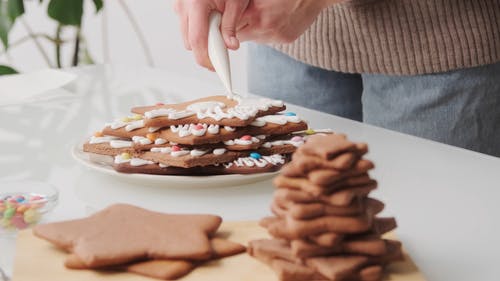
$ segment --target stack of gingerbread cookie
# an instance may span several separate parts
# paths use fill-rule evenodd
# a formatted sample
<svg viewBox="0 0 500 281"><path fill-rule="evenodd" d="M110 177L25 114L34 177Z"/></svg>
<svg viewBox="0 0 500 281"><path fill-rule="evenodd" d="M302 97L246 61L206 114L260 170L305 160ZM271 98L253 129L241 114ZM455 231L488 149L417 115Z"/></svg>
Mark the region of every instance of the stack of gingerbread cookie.
<svg viewBox="0 0 500 281"><path fill-rule="evenodd" d="M133 115L110 122L99 132L90 138L83 146L84 151L93 154L108 155L114 157L114 167L118 172L133 173L142 173L166 175L205 175L238 173L243 174L275 171L281 167L295 150L312 134L328 132L323 130L316 132L309 130L306 122L292 112L283 112L286 108L282 101L263 98L249 98L218 96L212 96L178 104L158 104L154 106L132 108Z"/></svg>
<svg viewBox="0 0 500 281"><path fill-rule="evenodd" d="M384 266L390 262L402 259L401 244L397 241L382 238L383 234L395 228L396 223L394 218L380 218L375 216L385 208L382 202L369 197L370 192L377 187L377 182L369 177L368 171L374 167L373 163L363 158L367 151L367 144L348 141L343 135L329 135L327 136L313 136L293 154L292 161L283 167L281 175L275 178L274 182L277 187L271 209L276 216L262 219L261 225L267 229L274 239L257 240L250 243L248 251L251 255L271 266L282 281L317 280L355 280L370 281L381 280Z"/></svg>

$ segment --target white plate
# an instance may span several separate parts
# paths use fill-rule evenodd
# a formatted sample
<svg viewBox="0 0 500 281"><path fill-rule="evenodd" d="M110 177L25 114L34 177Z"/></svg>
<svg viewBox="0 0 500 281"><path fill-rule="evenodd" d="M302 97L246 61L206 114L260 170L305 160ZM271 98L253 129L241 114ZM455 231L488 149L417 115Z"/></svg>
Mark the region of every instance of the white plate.
<svg viewBox="0 0 500 281"><path fill-rule="evenodd" d="M112 158L111 156L102 156L99 158L90 157L90 154L83 152L82 145L75 145L72 149L72 156L79 163L86 167L98 172L111 176L119 180L125 181L129 183L140 185L156 186L166 188L181 188L220 187L225 187L243 185L267 180L278 174L278 172L241 175L240 174L228 175L200 176L156 175L142 174L132 174L120 173L114 170L110 165Z"/></svg>

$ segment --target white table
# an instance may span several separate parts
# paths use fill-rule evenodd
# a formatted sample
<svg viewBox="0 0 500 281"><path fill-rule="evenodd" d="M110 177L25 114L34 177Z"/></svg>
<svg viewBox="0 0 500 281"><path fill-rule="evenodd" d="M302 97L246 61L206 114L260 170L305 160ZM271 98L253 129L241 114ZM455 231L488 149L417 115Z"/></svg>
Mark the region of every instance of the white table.
<svg viewBox="0 0 500 281"><path fill-rule="evenodd" d="M71 157L70 150L73 145L100 128L104 122L126 114L128 109L135 105L161 102L176 102L216 93L221 85L209 84L153 69L116 68L99 66L71 70L79 75L75 83L57 91L61 98L44 103L0 108L0 179L33 179L51 182L60 189L60 203L49 219L54 220L69 219L84 216L89 209L101 208L115 202L129 202L153 209L172 212L207 212L221 215L227 220L256 220L267 214L273 188L269 181L240 187L192 189L157 188L127 184L80 167ZM383 200L387 206L385 214L396 215L399 225L397 232L408 251L429 280L498 280L500 272L497 262L500 251L500 245L497 241L500 236L500 205L496 196L500 196L500 159L393 132L295 106L288 107L309 121L312 128L330 128L348 134L352 140L368 142L371 150L368 156L378 167L372 174L381 184L374 196Z"/></svg>

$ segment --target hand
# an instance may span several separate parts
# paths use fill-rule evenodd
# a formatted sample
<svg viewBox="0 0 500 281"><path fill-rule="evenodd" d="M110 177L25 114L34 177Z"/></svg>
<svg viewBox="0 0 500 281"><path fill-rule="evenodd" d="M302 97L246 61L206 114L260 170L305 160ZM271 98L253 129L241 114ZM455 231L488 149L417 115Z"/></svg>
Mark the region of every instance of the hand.
<svg viewBox="0 0 500 281"><path fill-rule="evenodd" d="M241 18L238 28L237 36L240 41L253 41L261 43L290 43L297 39L314 21L322 10L330 5L339 2L343 0L252 0Z"/></svg>
<svg viewBox="0 0 500 281"><path fill-rule="evenodd" d="M236 28L241 16L249 4L249 0L176 0L174 3L174 8L179 17L184 44L187 50L192 50L198 64L213 71L213 67L208 56L208 27L209 15L214 11L218 11L222 13L221 28L221 32L227 47L234 50L238 49L240 44L236 36Z"/></svg>

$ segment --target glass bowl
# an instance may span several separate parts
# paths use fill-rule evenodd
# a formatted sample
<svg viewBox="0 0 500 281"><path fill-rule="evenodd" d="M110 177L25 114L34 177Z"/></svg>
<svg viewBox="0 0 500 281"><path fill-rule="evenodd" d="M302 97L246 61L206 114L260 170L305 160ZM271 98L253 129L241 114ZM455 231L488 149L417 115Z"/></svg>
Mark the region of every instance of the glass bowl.
<svg viewBox="0 0 500 281"><path fill-rule="evenodd" d="M0 234L15 234L19 230L25 229L33 226L43 220L46 215L57 205L59 193L57 189L50 184L44 182L28 181L0 181Z"/></svg>

